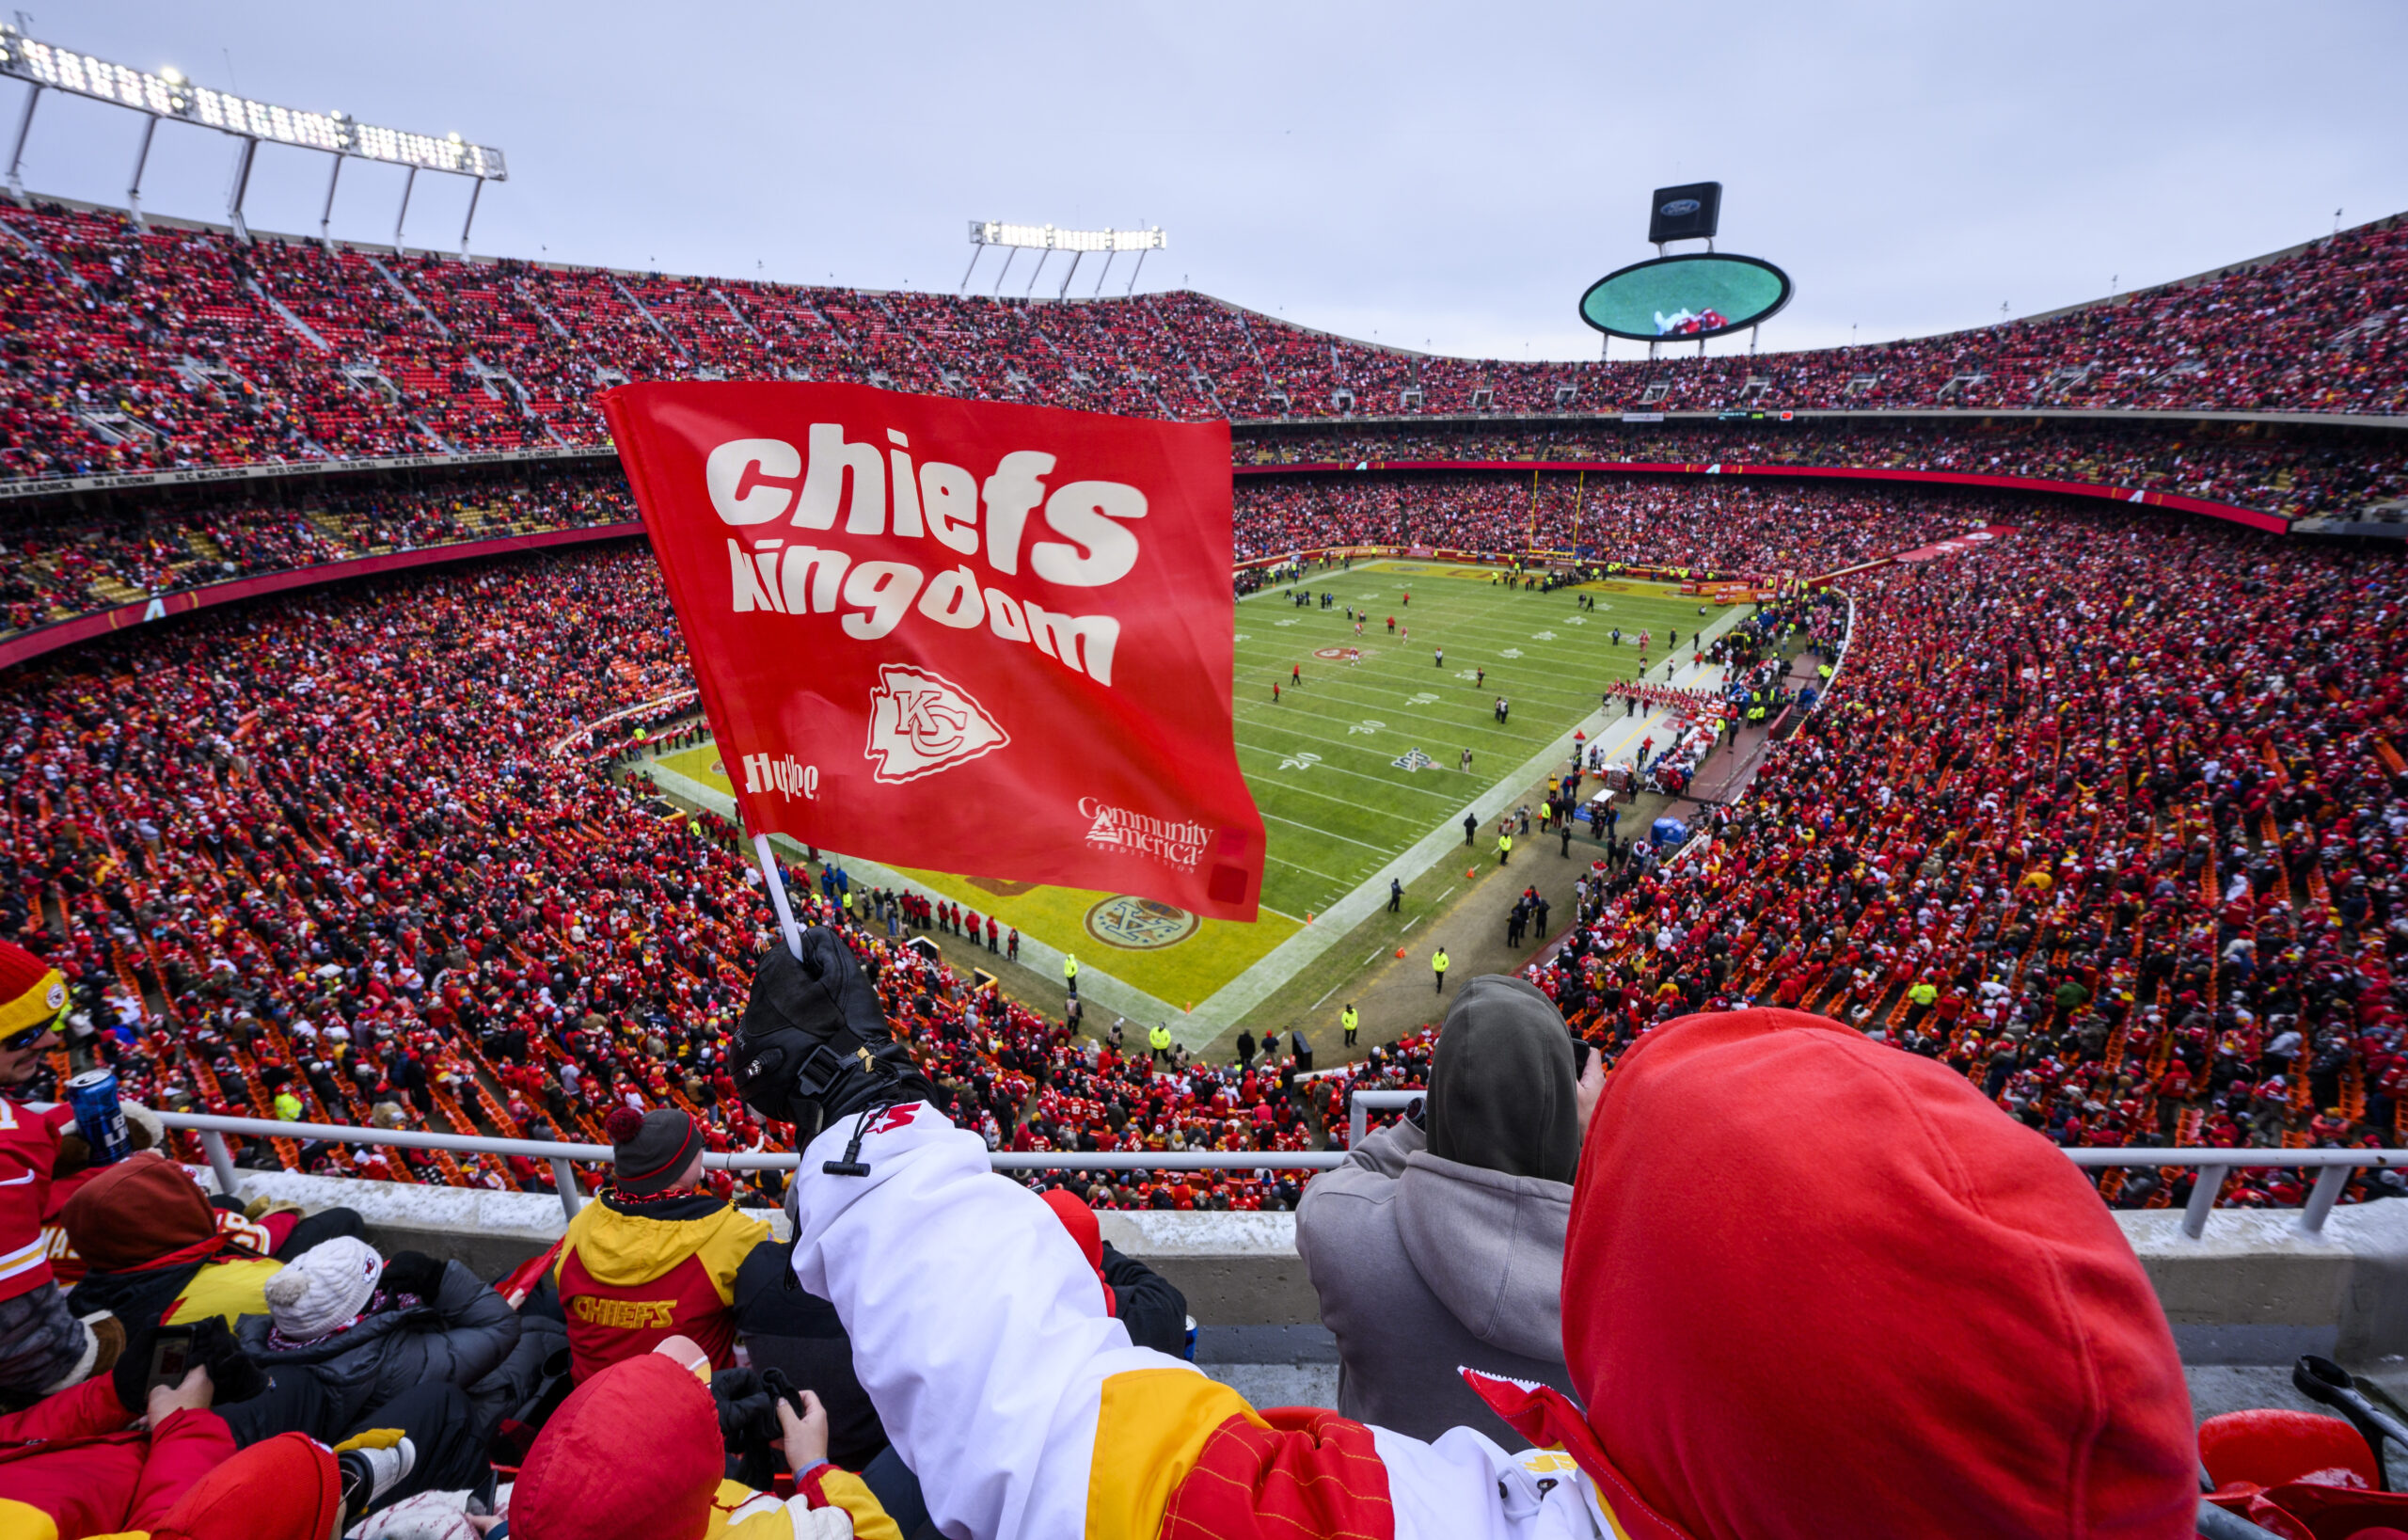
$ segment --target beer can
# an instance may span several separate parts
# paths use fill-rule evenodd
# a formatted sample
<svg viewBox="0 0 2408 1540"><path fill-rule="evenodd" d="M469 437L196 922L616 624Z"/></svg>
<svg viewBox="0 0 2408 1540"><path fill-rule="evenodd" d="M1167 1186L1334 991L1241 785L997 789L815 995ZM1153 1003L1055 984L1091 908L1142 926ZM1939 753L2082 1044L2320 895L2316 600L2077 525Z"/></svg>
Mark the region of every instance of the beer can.
<svg viewBox="0 0 2408 1540"><path fill-rule="evenodd" d="M130 1133L120 1106L118 1079L113 1071L103 1068L73 1076L66 1084L67 1098L78 1128L90 1149L92 1166L118 1163L132 1153Z"/></svg>

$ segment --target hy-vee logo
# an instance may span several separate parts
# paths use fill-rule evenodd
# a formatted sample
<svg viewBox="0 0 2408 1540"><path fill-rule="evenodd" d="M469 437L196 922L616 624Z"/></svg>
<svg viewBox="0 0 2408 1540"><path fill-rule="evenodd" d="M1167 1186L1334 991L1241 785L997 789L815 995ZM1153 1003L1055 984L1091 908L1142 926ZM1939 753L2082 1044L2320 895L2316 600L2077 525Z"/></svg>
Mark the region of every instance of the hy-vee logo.
<svg viewBox="0 0 2408 1540"><path fill-rule="evenodd" d="M865 756L875 762L875 780L883 783L905 783L963 763L1010 744L1009 736L966 691L938 674L916 667L885 665L879 669L880 682L871 692L871 710Z"/></svg>

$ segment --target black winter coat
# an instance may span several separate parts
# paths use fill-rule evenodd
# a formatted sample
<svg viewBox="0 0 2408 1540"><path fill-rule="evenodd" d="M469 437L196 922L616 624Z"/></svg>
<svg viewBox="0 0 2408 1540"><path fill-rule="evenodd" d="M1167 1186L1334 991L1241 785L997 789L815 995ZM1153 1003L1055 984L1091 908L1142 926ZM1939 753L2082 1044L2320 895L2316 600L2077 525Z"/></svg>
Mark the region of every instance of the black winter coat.
<svg viewBox="0 0 2408 1540"><path fill-rule="evenodd" d="M369 1314L351 1327L296 1347L272 1351L268 1346L271 1317L245 1316L236 1327L241 1346L264 1368L299 1367L312 1371L341 1402L341 1424L347 1426L404 1390L426 1382L454 1383L465 1391L503 1364L520 1340L520 1318L508 1303L459 1262L447 1262L434 1303L404 1310L387 1310Z"/></svg>

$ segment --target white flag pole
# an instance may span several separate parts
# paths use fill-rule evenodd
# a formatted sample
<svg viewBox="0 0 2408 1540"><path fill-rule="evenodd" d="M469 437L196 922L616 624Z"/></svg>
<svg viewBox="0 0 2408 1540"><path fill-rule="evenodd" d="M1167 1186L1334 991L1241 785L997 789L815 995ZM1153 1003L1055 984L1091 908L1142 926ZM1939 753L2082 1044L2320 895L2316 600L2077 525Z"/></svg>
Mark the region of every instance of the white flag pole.
<svg viewBox="0 0 2408 1540"><path fill-rule="evenodd" d="M800 961L801 957L800 930L792 913L787 894L773 855L768 834L759 833L752 837L757 858L783 934L789 951Z"/></svg>

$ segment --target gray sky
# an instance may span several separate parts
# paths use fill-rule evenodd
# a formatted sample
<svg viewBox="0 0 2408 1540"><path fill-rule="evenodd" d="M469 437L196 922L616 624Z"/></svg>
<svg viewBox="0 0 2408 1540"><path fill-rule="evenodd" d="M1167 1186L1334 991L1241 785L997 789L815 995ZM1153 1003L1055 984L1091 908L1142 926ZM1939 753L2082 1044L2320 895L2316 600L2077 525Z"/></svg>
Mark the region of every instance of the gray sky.
<svg viewBox="0 0 2408 1540"><path fill-rule="evenodd" d="M1145 287L1189 285L1310 325L1437 351L1517 357L1595 357L1574 306L1588 281L1642 256L1649 189L1710 177L1726 184L1720 248L1766 257L1792 272L1798 296L1765 331L1768 349L1887 339L1979 324L2213 267L2408 206L2408 138L2396 104L2408 14L2395 0L2344 0L2287 9L2213 0L2033 0L2009 8L1849 0L1784 5L1159 4L933 5L517 3L363 5L35 0L35 37L272 102L501 146L512 169L478 212L477 251L716 275L951 291L967 262L966 220L1164 226L1172 247L1148 259ZM121 204L140 120L132 113L48 95L25 156L33 190ZM144 199L158 212L222 219L234 141L200 128L163 126ZM247 206L254 228L313 232L326 175L324 156L263 149ZM402 173L349 162L336 213L338 235L389 239ZM466 183L421 176L408 229L416 242L456 246ZM12 129L24 87L0 81L0 122Z"/></svg>

